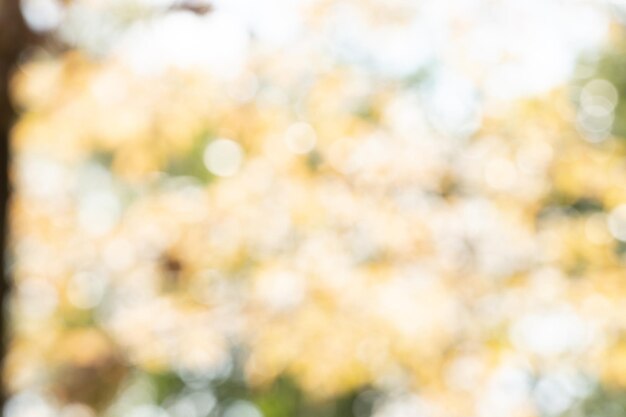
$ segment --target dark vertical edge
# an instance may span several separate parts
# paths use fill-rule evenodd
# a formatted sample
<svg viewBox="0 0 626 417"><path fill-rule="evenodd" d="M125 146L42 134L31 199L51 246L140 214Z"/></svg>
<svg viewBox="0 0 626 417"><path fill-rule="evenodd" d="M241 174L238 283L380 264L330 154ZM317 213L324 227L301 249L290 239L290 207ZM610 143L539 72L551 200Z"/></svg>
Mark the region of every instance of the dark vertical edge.
<svg viewBox="0 0 626 417"><path fill-rule="evenodd" d="M9 204L11 192L10 175L10 140L11 130L16 118L16 111L11 98L9 89L11 77L17 67L21 55L29 43L30 35L21 13L19 0L0 0L0 200L0 270L2 274L0 281L0 360L4 371L4 363L9 343L8 301L11 288L11 282L7 262L7 248L9 232ZM6 384L3 376L0 391L0 409L4 410L4 406L8 395Z"/></svg>

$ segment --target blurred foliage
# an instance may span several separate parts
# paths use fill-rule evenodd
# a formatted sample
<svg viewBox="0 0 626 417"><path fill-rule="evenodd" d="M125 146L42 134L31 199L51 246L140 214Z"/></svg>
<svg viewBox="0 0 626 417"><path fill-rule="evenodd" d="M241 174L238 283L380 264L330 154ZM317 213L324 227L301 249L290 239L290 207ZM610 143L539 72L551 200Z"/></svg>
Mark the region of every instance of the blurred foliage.
<svg viewBox="0 0 626 417"><path fill-rule="evenodd" d="M585 3L455 2L309 1L280 3L273 8L250 2L216 2L215 8L168 2L23 0L28 21L64 47L33 50L13 79L13 95L22 112L13 133L12 272L16 289L10 302L13 336L3 378L14 394L4 413L9 417L448 417L620 416L625 412L626 344L623 340L626 248L626 122L623 30L603 8Z"/></svg>

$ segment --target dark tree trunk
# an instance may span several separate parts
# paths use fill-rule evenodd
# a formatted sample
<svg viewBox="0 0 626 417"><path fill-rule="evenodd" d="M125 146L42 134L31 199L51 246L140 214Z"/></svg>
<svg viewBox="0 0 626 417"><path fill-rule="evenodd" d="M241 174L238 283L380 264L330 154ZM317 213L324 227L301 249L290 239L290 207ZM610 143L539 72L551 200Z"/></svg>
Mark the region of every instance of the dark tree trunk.
<svg viewBox="0 0 626 417"><path fill-rule="evenodd" d="M31 35L21 15L19 0L0 0L0 253L0 362L4 364L8 343L8 330L7 301L10 290L10 280L8 276L6 257L6 251L8 231L8 206L10 194L9 169L10 151L10 132L16 116L16 112L11 99L9 91L10 78L16 68L21 55L31 40ZM0 406L3 410L7 395L6 386L3 381L0 391Z"/></svg>

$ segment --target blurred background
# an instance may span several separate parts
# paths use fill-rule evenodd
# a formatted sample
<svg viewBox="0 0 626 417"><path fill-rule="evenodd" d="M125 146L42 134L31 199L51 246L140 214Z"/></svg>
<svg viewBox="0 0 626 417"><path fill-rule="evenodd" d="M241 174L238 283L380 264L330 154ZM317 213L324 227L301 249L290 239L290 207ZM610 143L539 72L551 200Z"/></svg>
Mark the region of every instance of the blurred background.
<svg viewBox="0 0 626 417"><path fill-rule="evenodd" d="M4 356L5 417L626 417L626 105L626 2L619 0L212 0L0 0L0 75L6 79L11 102L2 101L0 122L10 131L10 234L5 266L11 287L5 306L8 342Z"/></svg>

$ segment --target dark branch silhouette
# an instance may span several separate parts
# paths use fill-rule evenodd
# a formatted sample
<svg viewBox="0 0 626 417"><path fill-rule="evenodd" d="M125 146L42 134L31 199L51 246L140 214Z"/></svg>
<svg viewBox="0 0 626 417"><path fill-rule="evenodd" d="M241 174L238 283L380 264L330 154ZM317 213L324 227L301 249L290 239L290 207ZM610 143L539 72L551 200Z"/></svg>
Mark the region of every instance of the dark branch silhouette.
<svg viewBox="0 0 626 417"><path fill-rule="evenodd" d="M7 257L8 213L8 205L10 197L9 167L10 157L10 132L16 117L16 112L10 96L10 80L24 51L34 39L34 35L29 31L21 13L19 0L1 0L0 5L0 177L0 249L2 253L0 257L0 270L2 274L0 281L0 300L1 304L0 317L0 359L3 365L8 346L9 336L8 332L7 301L11 285L6 261ZM3 410L7 395L6 385L4 382L0 391L0 406Z"/></svg>

